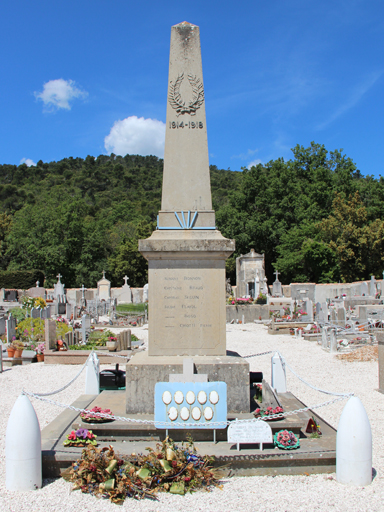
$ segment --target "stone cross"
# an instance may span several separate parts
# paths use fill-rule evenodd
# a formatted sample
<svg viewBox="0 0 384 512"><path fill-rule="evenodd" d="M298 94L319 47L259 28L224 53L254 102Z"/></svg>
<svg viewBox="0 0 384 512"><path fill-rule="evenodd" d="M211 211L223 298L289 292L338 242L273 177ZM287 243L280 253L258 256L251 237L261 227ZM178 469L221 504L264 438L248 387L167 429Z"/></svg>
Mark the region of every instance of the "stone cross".
<svg viewBox="0 0 384 512"><path fill-rule="evenodd" d="M58 278L58 282L60 282L60 278L63 276L59 273L56 277Z"/></svg>
<svg viewBox="0 0 384 512"><path fill-rule="evenodd" d="M273 273L276 275L276 282L280 281L278 279L278 275L280 274L277 270Z"/></svg>
<svg viewBox="0 0 384 512"><path fill-rule="evenodd" d="M103 279L105 279L105 270L101 271L103 272Z"/></svg>
<svg viewBox="0 0 384 512"><path fill-rule="evenodd" d="M88 290L84 287L84 284L82 284L82 289L81 287L82 295L82 299L83 301L85 297L84 296L84 292Z"/></svg>
<svg viewBox="0 0 384 512"><path fill-rule="evenodd" d="M130 279L125 275L123 279L124 279L125 283L124 282L124 286L127 286L128 285L127 281Z"/></svg>
<svg viewBox="0 0 384 512"><path fill-rule="evenodd" d="M183 374L169 374L169 382L208 382L208 374L194 374L194 364L192 358L183 358Z"/></svg>

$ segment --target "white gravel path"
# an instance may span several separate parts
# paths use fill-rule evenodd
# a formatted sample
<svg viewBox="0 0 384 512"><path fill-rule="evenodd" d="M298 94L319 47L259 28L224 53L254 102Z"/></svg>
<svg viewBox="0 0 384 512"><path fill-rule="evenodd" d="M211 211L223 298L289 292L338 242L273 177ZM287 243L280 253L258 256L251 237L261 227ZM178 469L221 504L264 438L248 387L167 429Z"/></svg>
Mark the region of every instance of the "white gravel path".
<svg viewBox="0 0 384 512"><path fill-rule="evenodd" d="M378 384L378 364L374 362L342 362L323 350L315 343L285 335L268 335L264 326L253 324L227 325L227 348L245 355L276 349L280 351L298 374L316 386L327 390L341 392L353 392L362 400L370 420L373 434L373 465L376 475L371 485L364 488L347 487L336 482L335 475L288 476L266 477L241 477L225 480L223 490L216 489L211 493L201 492L183 497L160 493L158 502L146 500L138 502L128 498L122 507L70 490L70 484L60 479L45 481L42 489L23 493L10 493L5 488L5 462L4 453L6 424L12 407L22 388L32 391L48 391L59 388L73 378L79 370L78 366L45 365L41 363L7 369L0 377L0 512L37 511L51 512L86 511L98 512L126 510L133 511L218 511L222 512L247 511L364 511L384 511L384 395L376 391ZM292 374L288 374L288 390L292 392L308 406L328 400L327 396L313 390L300 382ZM62 410L37 400L32 400L42 428L46 426ZM75 383L57 396L61 402L70 403L83 393L85 380L85 371ZM336 427L346 401L317 410L323 418ZM264 371L264 377L270 381L270 354L249 360L253 371ZM147 340L148 332L145 327L132 330L139 338Z"/></svg>

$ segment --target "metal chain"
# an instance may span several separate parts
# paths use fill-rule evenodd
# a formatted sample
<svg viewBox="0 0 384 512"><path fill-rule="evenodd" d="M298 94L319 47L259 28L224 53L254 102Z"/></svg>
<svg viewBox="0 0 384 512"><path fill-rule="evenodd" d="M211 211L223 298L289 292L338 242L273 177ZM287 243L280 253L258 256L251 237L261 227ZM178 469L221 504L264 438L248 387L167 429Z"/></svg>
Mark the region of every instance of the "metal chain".
<svg viewBox="0 0 384 512"><path fill-rule="evenodd" d="M45 393L34 393L34 395L41 396L48 396L59 393L69 387L80 375L83 371L87 364L88 358L87 359L79 372L71 381L61 388L57 390L51 392Z"/></svg>
<svg viewBox="0 0 384 512"><path fill-rule="evenodd" d="M245 356L241 356L246 359L247 358L251 358L264 355L270 354L274 352L275 351L266 351L268 352L259 353Z"/></svg>
<svg viewBox="0 0 384 512"><path fill-rule="evenodd" d="M353 393L337 393L324 390L316 387L312 385L299 376L286 361L284 357L282 355L278 350L271 350L271 351L255 354L250 355L246 356L241 356L244 358L250 358L258 356L267 355L265 354L277 353L283 365L287 367L298 379L311 388L317 391L327 394L337 396L344 396L346 397L353 396Z"/></svg>
<svg viewBox="0 0 384 512"><path fill-rule="evenodd" d="M280 418L319 408L347 398L353 394L348 395L344 395L326 402L309 406L292 411L272 415L268 415L268 417L235 420L239 423L249 423L259 421L266 421L269 419ZM156 425L156 429L163 425L164 428L177 427L183 428L187 427L196 426L196 423L173 423L159 422L152 420L135 419L124 417L101 413L92 413L96 416L99 416L108 419L118 420L130 423L142 423L152 425ZM45 401L59 407L69 409L81 413L89 413L89 410L77 408L71 405L63 404L23 390L23 394L27 395L38 400ZM224 422L214 422L198 424L202 428L223 428L233 422L231 421L226 421Z"/></svg>

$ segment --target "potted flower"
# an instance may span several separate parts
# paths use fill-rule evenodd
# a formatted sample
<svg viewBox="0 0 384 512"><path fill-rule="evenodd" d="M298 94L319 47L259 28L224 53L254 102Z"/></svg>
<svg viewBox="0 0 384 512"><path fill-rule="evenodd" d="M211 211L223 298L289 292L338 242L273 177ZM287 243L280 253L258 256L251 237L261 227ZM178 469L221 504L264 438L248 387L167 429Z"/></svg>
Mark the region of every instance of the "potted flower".
<svg viewBox="0 0 384 512"><path fill-rule="evenodd" d="M15 353L16 347L14 341L15 343L16 338L17 337L13 336L12 341L13 342L9 344L7 348L8 357L11 358L13 358Z"/></svg>
<svg viewBox="0 0 384 512"><path fill-rule="evenodd" d="M20 341L15 341L11 344L15 347L14 357L17 358L22 357L22 353L24 348L24 344Z"/></svg>
<svg viewBox="0 0 384 512"><path fill-rule="evenodd" d="M117 347L117 337L113 336L109 336L108 338L108 342L107 340L106 345L110 352L111 351L115 351Z"/></svg>
<svg viewBox="0 0 384 512"><path fill-rule="evenodd" d="M45 345L44 343L40 343L37 347L36 349L36 353L37 361L39 362L43 362L44 360Z"/></svg>

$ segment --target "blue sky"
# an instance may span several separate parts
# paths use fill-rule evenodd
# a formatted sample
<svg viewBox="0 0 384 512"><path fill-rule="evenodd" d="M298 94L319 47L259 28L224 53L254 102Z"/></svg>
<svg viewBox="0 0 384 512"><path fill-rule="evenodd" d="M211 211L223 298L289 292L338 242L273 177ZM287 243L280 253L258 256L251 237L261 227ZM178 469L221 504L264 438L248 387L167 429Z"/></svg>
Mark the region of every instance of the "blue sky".
<svg viewBox="0 0 384 512"><path fill-rule="evenodd" d="M323 0L219 1L213 0L175 1L39 0L3 0L0 21L1 44L0 117L0 163L19 164L22 160L28 163L91 155L136 153L162 156L167 93L170 30L172 25L186 20L200 27L210 163L226 169L239 170L256 162L264 162L281 157L289 159L296 144L308 146L312 140L325 145L328 150L341 149L352 159L363 174L384 175L382 152L384 125L383 89L384 83L384 2L380 0Z"/></svg>

